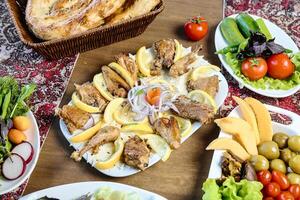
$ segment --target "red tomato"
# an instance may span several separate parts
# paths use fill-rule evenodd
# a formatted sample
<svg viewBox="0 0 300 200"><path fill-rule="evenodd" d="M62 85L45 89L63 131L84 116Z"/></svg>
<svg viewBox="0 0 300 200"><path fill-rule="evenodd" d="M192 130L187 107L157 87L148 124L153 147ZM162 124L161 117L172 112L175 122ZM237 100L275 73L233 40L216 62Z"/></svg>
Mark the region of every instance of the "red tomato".
<svg viewBox="0 0 300 200"><path fill-rule="evenodd" d="M161 89L159 88L153 88L148 91L147 92L146 99L150 105L157 105L159 102L160 97L161 93Z"/></svg>
<svg viewBox="0 0 300 200"><path fill-rule="evenodd" d="M290 185L288 180L286 176L282 172L274 170L272 172L272 181L278 183L281 189L282 190L286 190L289 186Z"/></svg>
<svg viewBox="0 0 300 200"><path fill-rule="evenodd" d="M274 182L272 182L268 184L264 187L264 191L263 192L265 196L274 197L278 196L280 194L281 190L279 184Z"/></svg>
<svg viewBox="0 0 300 200"><path fill-rule="evenodd" d="M261 170L263 171L259 171L257 174L257 178L259 182L260 181L264 186L271 182L272 177L271 173L267 170Z"/></svg>
<svg viewBox="0 0 300 200"><path fill-rule="evenodd" d="M185 23L184 27L185 33L189 39L194 40L192 41L197 41L202 39L207 34L208 30L208 24L205 18L201 17L202 16L198 16L191 19L191 20L186 23Z"/></svg>
<svg viewBox="0 0 300 200"><path fill-rule="evenodd" d="M295 67L294 65L289 58L287 54L282 53L280 54L275 54L271 56L267 59L268 69L268 73L270 77L278 79L285 79L292 75L295 69Z"/></svg>
<svg viewBox="0 0 300 200"><path fill-rule="evenodd" d="M266 197L264 198L262 199L264 200L276 200L272 197Z"/></svg>
<svg viewBox="0 0 300 200"><path fill-rule="evenodd" d="M295 199L291 193L287 191L284 191L276 197L276 200L295 200Z"/></svg>
<svg viewBox="0 0 300 200"><path fill-rule="evenodd" d="M296 184L292 184L292 186L291 184L288 190L295 198L299 198L300 196L300 185Z"/></svg>
<svg viewBox="0 0 300 200"><path fill-rule="evenodd" d="M262 78L266 75L268 68L266 61L262 58L260 57L256 57L258 58L248 58L242 62L242 68L241 70L243 74L251 80L257 80Z"/></svg>

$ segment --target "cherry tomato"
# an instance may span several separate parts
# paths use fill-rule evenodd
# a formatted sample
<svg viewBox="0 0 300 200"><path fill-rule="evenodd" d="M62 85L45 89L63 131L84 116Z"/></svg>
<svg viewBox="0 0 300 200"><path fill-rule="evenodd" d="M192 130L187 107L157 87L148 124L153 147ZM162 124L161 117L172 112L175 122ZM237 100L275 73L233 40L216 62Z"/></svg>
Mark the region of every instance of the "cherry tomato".
<svg viewBox="0 0 300 200"><path fill-rule="evenodd" d="M186 36L190 39L194 41L197 41L202 39L203 38L204 38L208 31L208 24L205 18L201 17L202 16L198 16L193 18L186 23L185 22L184 28Z"/></svg>
<svg viewBox="0 0 300 200"><path fill-rule="evenodd" d="M292 75L295 69L295 67L294 65L289 58L287 54L282 53L280 54L275 54L271 56L267 59L268 69L268 73L270 77L278 79L285 79Z"/></svg>
<svg viewBox="0 0 300 200"><path fill-rule="evenodd" d="M278 196L280 194L281 190L279 184L275 182L272 182L268 184L264 187L264 191L263 191L265 196L274 197Z"/></svg>
<svg viewBox="0 0 300 200"><path fill-rule="evenodd" d="M268 68L266 61L262 58L260 57L256 57L258 58L248 58L242 62L242 66L241 70L243 74L251 80L257 80L262 78L266 75Z"/></svg>
<svg viewBox="0 0 300 200"><path fill-rule="evenodd" d="M146 99L150 105L158 105L161 93L161 89L159 88L153 88L148 91L147 92Z"/></svg>
<svg viewBox="0 0 300 200"><path fill-rule="evenodd" d="M282 172L274 170L272 172L272 181L278 183L281 189L282 190L286 190L289 186L290 185L288 180L286 176Z"/></svg>
<svg viewBox="0 0 300 200"><path fill-rule="evenodd" d="M266 197L264 198L262 199L264 200L276 200L272 197Z"/></svg>
<svg viewBox="0 0 300 200"><path fill-rule="evenodd" d="M295 198L299 198L300 196L300 185L296 184L292 184L292 186L291 184L288 190L294 197Z"/></svg>
<svg viewBox="0 0 300 200"><path fill-rule="evenodd" d="M295 199L291 193L287 191L284 191L276 197L276 200L295 200Z"/></svg>
<svg viewBox="0 0 300 200"><path fill-rule="evenodd" d="M257 178L259 182L260 181L264 186L271 182L272 177L271 173L267 170L261 170L263 171L259 171L257 174Z"/></svg>

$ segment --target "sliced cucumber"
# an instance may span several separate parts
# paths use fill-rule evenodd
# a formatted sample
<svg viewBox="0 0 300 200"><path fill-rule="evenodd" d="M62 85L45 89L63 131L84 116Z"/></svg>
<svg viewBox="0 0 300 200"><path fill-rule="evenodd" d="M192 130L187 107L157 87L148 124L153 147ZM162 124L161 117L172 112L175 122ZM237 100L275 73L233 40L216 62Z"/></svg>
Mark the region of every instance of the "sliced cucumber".
<svg viewBox="0 0 300 200"><path fill-rule="evenodd" d="M272 38L272 36L264 22L265 21L261 18L260 18L256 20L256 22L259 28L260 32L266 36L267 40L273 39Z"/></svg>

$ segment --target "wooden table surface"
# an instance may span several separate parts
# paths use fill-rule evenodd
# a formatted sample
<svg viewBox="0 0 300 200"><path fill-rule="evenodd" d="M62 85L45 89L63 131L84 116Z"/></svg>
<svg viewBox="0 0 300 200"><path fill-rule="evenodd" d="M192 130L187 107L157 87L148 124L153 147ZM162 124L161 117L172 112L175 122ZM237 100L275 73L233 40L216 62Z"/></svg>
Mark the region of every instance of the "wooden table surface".
<svg viewBox="0 0 300 200"><path fill-rule="evenodd" d="M218 130L216 126L212 124L203 127L183 144L179 149L173 152L167 162L160 162L143 172L126 178L112 178L102 174L83 161L79 163L74 162L69 156L73 150L62 135L58 125L58 120L56 117L51 128L46 141L41 151L38 163L31 177L25 193L26 194L42 189L63 184L86 181L109 181L123 183L142 188L159 194L171 200L179 200L198 199L202 196L201 187L208 174L209 167L211 160L212 152L205 151L205 148L211 140L217 136ZM87 81L91 81L94 74L99 73L100 66L109 63L113 60L113 56L121 52L136 52L140 46L149 46L155 41L164 38L176 38L186 46L200 44L195 42L189 42L185 37L183 31L183 25L188 18L200 14L206 17L209 24L209 33L204 40L200 41L203 46L202 53L211 64L219 64L217 57L214 53L214 31L218 23L222 18L222 1L218 0L200 1L202 0L166 0L166 6L164 11L155 20L141 36L137 37L95 50L80 54L69 84L61 105L66 104L70 99L71 95L74 90L73 83L83 83Z"/></svg>

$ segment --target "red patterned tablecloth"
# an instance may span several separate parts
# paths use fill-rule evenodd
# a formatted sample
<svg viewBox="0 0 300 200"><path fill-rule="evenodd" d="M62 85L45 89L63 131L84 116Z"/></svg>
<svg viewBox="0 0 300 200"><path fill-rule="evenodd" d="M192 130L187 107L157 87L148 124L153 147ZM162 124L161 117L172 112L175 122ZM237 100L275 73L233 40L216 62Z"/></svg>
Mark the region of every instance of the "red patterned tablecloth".
<svg viewBox="0 0 300 200"><path fill-rule="evenodd" d="M0 0L0 76L9 75L16 77L21 83L33 82L37 84L38 88L33 97L31 103L33 111L38 123L40 132L41 144L42 145L46 137L54 115L54 109L60 102L69 80L70 75L71 75L76 57L68 57L60 60L48 61L31 49L24 46L22 42L20 41L5 4L4 0ZM18 188L10 193L0 196L0 200L13 199L18 199L25 189L27 181Z"/></svg>
<svg viewBox="0 0 300 200"><path fill-rule="evenodd" d="M224 0L224 15L227 16L237 13L242 12L246 12L260 16L265 18L276 24L288 33L296 43L299 48L300 46L300 0ZM221 109L221 115L226 116L236 105L231 97L232 95L245 97L250 96L254 97L260 100L265 103L280 107L294 112L300 115L300 91L293 95L288 97L279 99L275 98L271 98L262 96L251 91L246 88L240 89L237 82L224 70L224 73L229 85L229 92L228 97L225 102Z"/></svg>
<svg viewBox="0 0 300 200"><path fill-rule="evenodd" d="M59 103L66 87L73 68L75 57L69 57L59 60L49 62L32 50L24 46L19 39L16 32L5 5L4 0L0 0L0 76L11 75L15 77L22 83L33 82L37 83L38 89L32 100L33 111L40 127L41 145L46 137L53 118L54 109ZM226 16L243 11L255 14L266 18L275 23L283 29L292 37L299 47L300 45L300 0L225 0L224 5L224 11ZM238 84L228 73L224 71L226 77L229 83L229 92L228 97L221 109L221 115L225 116L236 106L231 97L232 95L243 96L252 96L266 103L284 108L300 114L300 92L290 97L278 99L265 97L254 93L247 89L239 89ZM14 191L5 195L0 196L1 199L18 199L25 189L27 181Z"/></svg>

